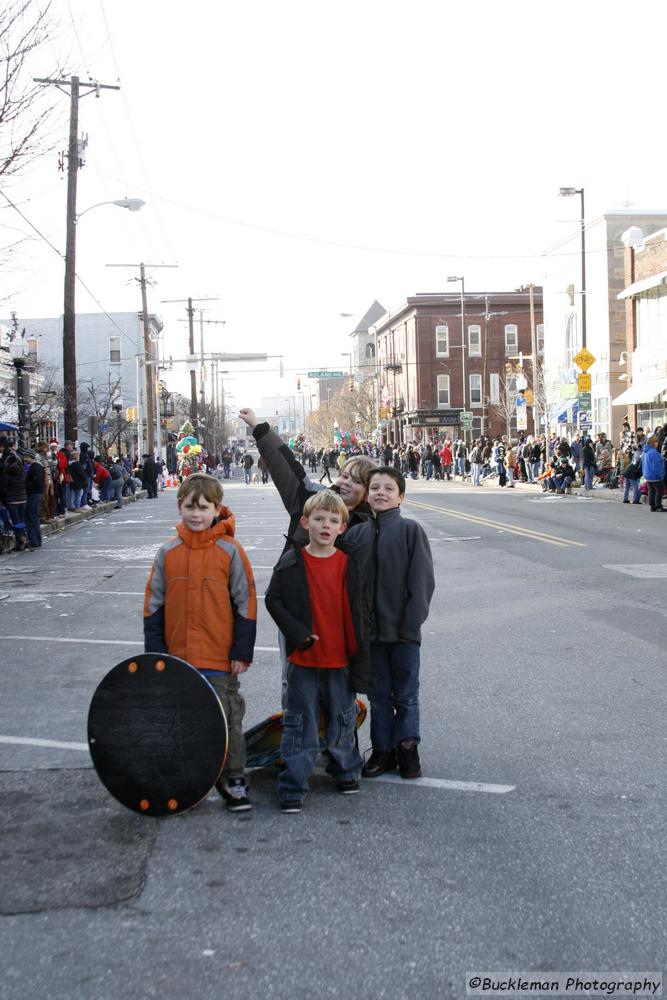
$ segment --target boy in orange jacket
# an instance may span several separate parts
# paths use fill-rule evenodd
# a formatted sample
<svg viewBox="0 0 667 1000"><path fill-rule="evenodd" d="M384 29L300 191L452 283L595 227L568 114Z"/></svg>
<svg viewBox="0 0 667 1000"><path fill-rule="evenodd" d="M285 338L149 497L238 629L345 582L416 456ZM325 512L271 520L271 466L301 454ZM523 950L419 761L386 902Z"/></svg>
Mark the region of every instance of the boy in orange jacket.
<svg viewBox="0 0 667 1000"><path fill-rule="evenodd" d="M193 473L181 483L176 497L182 522L177 526L177 535L168 539L158 550L146 587L144 609L145 651L169 653L182 659L198 669L213 686L222 704L228 723L229 751L218 788L229 810L233 813L252 809L245 774L246 751L242 727L245 703L240 691L239 675L249 668L254 651L257 605L254 579L246 553L234 536L234 514L222 504L223 490L218 480L204 473Z"/></svg>

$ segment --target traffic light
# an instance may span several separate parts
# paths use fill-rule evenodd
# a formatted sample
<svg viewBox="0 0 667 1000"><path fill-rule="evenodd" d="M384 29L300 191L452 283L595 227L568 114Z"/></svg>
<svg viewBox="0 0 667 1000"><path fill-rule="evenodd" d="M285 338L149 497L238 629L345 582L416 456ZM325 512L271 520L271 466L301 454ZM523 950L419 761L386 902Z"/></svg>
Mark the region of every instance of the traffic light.
<svg viewBox="0 0 667 1000"><path fill-rule="evenodd" d="M513 368L511 363L506 363L504 367L505 371L505 375L508 379L512 377L513 372Z"/></svg>
<svg viewBox="0 0 667 1000"><path fill-rule="evenodd" d="M301 380L300 375L297 375L296 385L297 389L297 391L300 391L301 387Z"/></svg>
<svg viewBox="0 0 667 1000"><path fill-rule="evenodd" d="M350 377L349 384L349 391L352 392L354 391L355 387L354 379Z"/></svg>

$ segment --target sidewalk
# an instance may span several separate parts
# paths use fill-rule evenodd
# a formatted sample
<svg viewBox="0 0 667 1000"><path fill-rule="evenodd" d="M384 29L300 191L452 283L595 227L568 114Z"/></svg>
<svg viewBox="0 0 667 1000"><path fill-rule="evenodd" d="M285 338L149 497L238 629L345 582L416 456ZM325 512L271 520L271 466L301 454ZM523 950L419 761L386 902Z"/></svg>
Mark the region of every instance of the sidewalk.
<svg viewBox="0 0 667 1000"><path fill-rule="evenodd" d="M101 514L107 514L115 509L115 500L110 502L98 502L95 508L73 512L67 512L64 517L60 517L48 523L41 523L40 528L43 539L70 529L82 521L95 517ZM134 495L122 498L124 505L147 498L147 490L137 490ZM15 551L13 546L4 553L7 554Z"/></svg>
<svg viewBox="0 0 667 1000"><path fill-rule="evenodd" d="M590 491L586 491L583 487L571 487L565 496L577 496L586 499L597 499L612 500L622 502L623 498L623 488L609 489L596 483L594 488ZM532 493L539 496L544 492L540 484L536 484L515 482L513 488L520 491ZM485 488L506 489L509 487L500 487L495 477L492 479L488 479L484 481ZM461 484L461 479L456 482ZM472 485L468 480L468 485Z"/></svg>

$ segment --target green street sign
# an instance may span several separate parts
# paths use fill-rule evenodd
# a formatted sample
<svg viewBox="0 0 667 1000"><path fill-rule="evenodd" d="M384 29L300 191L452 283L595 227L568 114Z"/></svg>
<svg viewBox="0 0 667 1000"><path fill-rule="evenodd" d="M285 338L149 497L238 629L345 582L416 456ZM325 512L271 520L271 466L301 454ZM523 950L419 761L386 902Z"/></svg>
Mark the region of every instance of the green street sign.
<svg viewBox="0 0 667 1000"><path fill-rule="evenodd" d="M461 411L459 415L462 422L472 422L474 415L471 411Z"/></svg>
<svg viewBox="0 0 667 1000"><path fill-rule="evenodd" d="M591 392L583 392L578 394L579 406L579 411L589 411L592 409L591 398Z"/></svg>
<svg viewBox="0 0 667 1000"><path fill-rule="evenodd" d="M345 377L345 373L341 371L309 371L306 376L310 379L324 379L343 378Z"/></svg>

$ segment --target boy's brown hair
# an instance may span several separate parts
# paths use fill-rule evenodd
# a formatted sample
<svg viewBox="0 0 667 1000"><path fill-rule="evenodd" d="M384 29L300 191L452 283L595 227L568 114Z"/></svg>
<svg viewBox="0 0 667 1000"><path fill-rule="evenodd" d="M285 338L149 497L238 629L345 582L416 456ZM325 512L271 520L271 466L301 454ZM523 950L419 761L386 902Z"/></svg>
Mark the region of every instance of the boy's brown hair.
<svg viewBox="0 0 667 1000"><path fill-rule="evenodd" d="M197 504L202 498L207 502L211 503L218 507L223 502L223 488L221 484L216 478L205 473L194 473L184 478L177 491L177 502L179 509L186 499L190 499Z"/></svg>
<svg viewBox="0 0 667 1000"><path fill-rule="evenodd" d="M309 518L316 510L321 509L333 513L337 513L341 518L342 523L346 524L349 520L349 511L341 497L329 490L323 490L312 495L306 502L303 509L303 516Z"/></svg>

